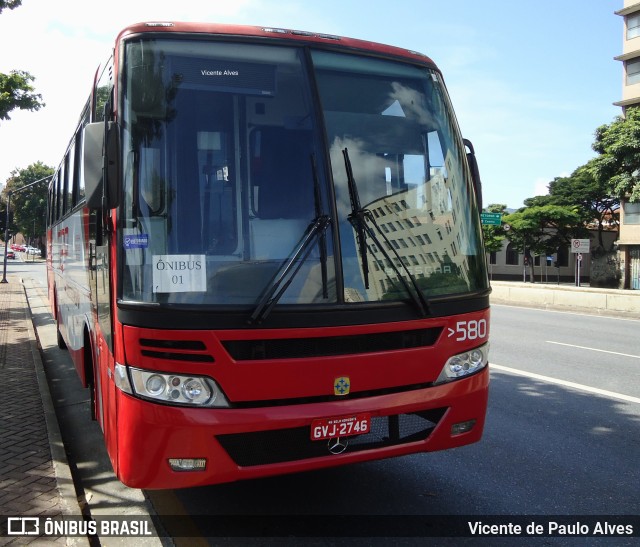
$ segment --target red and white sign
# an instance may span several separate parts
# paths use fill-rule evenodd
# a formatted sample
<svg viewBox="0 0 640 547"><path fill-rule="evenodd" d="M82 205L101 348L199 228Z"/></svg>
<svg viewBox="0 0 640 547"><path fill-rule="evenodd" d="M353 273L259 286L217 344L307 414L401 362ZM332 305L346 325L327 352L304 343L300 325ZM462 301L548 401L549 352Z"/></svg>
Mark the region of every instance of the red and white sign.
<svg viewBox="0 0 640 547"><path fill-rule="evenodd" d="M571 253L590 253L590 239L571 239Z"/></svg>

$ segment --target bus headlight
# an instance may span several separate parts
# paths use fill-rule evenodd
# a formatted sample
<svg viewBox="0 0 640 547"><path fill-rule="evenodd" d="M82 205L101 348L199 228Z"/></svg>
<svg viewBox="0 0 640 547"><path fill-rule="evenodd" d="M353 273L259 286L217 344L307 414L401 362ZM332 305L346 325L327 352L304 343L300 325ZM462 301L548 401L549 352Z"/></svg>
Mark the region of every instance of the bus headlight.
<svg viewBox="0 0 640 547"><path fill-rule="evenodd" d="M205 376L176 374L145 370L116 364L115 378L117 386L123 391L143 398L171 404L204 407L228 408L229 404L223 392L214 380Z"/></svg>
<svg viewBox="0 0 640 547"><path fill-rule="evenodd" d="M487 365L488 361L489 343L466 352L455 355L449 358L445 364L440 374L435 382L436 385L452 381L472 374L482 369Z"/></svg>

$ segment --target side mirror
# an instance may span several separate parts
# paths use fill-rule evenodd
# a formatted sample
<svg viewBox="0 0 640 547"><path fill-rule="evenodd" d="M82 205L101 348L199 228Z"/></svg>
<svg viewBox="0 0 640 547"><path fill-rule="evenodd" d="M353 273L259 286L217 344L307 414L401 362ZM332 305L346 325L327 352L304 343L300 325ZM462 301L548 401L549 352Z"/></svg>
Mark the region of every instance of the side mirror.
<svg viewBox="0 0 640 547"><path fill-rule="evenodd" d="M108 122L105 127L105 122L95 122L85 126L83 140L83 160L85 193L88 207L92 209L108 209L116 207L119 203L120 163L120 151L118 126L113 122Z"/></svg>
<svg viewBox="0 0 640 547"><path fill-rule="evenodd" d="M479 210L482 210L482 187L478 165L473 145L468 139L463 139L463 143L468 150L466 154L470 170L477 202Z"/></svg>
<svg viewBox="0 0 640 547"><path fill-rule="evenodd" d="M120 129L116 122L108 122L107 128L105 154L105 168L107 177L106 198L106 208L116 208L119 204L121 179L120 178L120 159L121 155L120 146Z"/></svg>
<svg viewBox="0 0 640 547"><path fill-rule="evenodd" d="M83 132L83 167L86 201L87 199L87 206L92 209L98 209L102 207L103 185L103 174L104 122L96 122L85 126Z"/></svg>

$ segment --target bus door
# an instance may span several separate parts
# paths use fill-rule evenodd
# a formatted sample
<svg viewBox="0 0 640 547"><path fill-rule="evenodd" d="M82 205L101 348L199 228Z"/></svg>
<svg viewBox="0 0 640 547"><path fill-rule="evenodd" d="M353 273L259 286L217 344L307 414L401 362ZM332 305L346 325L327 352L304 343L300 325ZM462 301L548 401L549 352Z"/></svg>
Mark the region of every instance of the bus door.
<svg viewBox="0 0 640 547"><path fill-rule="evenodd" d="M92 285L91 290L94 308L96 312L97 326L95 341L95 366L94 375L96 403L96 418L104 432L106 437L108 433L105 421L105 415L108 403L107 382L107 368L113 368L113 337L111 315L110 266L109 242L110 236L106 229L102 211L99 210L91 213L95 217L95 221L91 223L95 231L91 240L91 263Z"/></svg>

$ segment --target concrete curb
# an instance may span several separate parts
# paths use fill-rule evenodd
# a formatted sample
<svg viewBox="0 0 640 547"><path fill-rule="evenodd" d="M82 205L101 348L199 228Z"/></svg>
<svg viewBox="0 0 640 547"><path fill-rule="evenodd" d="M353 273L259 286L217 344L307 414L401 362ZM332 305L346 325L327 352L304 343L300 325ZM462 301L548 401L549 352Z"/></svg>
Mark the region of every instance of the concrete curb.
<svg viewBox="0 0 640 547"><path fill-rule="evenodd" d="M491 281L492 290L491 299L492 303L560 310L640 319L640 291L578 287L567 285L535 284L518 282Z"/></svg>

